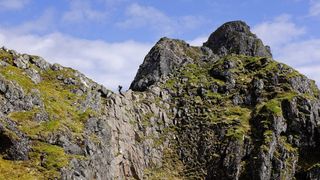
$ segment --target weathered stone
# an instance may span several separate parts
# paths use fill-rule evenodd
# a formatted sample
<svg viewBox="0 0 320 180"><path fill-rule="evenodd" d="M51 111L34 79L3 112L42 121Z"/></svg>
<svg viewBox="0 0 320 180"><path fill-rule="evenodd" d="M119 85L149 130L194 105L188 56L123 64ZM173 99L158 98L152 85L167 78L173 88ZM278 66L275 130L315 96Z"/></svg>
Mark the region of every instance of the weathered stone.
<svg viewBox="0 0 320 180"><path fill-rule="evenodd" d="M204 46L208 47L213 50L214 53L221 55L232 54L230 53L241 54L251 56L271 57L270 48L263 45L262 41L255 36L251 31L250 33L250 27L245 23L241 21L231 21L233 22L228 22L219 27L215 32L211 34L208 40L204 45Z"/></svg>
<svg viewBox="0 0 320 180"><path fill-rule="evenodd" d="M184 58L184 53L183 47L187 47L187 44L183 41L170 39L166 38L162 38L150 51L144 60L143 64L139 68L138 72L134 80L130 86L130 89L138 91L142 91L146 90L149 86L154 84L156 82L160 81L160 79L167 76L177 68L182 66L191 62L192 60Z"/></svg>
<svg viewBox="0 0 320 180"><path fill-rule="evenodd" d="M41 81L41 77L38 71L32 68L28 68L30 69L26 69L26 72L27 74L30 78L35 84L39 84Z"/></svg>
<svg viewBox="0 0 320 180"><path fill-rule="evenodd" d="M66 78L66 80L65 78L63 82L68 85L74 85L78 82L73 78Z"/></svg>
<svg viewBox="0 0 320 180"><path fill-rule="evenodd" d="M41 57L31 57L30 60L30 62L34 64L38 67L43 70L45 70L49 69L51 65Z"/></svg>
<svg viewBox="0 0 320 180"><path fill-rule="evenodd" d="M28 160L28 154L30 150L29 142L26 136L18 130L16 126L11 120L7 119L6 120L6 125L0 123L0 138L1 142L0 149L0 153L5 159L12 160Z"/></svg>
<svg viewBox="0 0 320 180"><path fill-rule="evenodd" d="M19 68L25 69L29 67L29 59L27 58L25 58L22 56L15 58L13 62L15 65L16 66Z"/></svg>
<svg viewBox="0 0 320 180"><path fill-rule="evenodd" d="M51 67L51 69L55 71L59 71L63 69L63 68L60 64L54 63Z"/></svg>

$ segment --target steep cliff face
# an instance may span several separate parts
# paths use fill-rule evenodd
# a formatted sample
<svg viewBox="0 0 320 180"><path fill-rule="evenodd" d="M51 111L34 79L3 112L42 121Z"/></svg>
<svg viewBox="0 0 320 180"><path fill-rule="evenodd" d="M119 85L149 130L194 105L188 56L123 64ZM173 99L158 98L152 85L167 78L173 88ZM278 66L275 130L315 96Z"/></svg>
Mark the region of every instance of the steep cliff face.
<svg viewBox="0 0 320 180"><path fill-rule="evenodd" d="M244 22L235 21L224 24L213 33L203 47L193 47L180 40L163 38L154 46L146 57L128 91L120 95L112 92L92 81L77 71L55 64L51 65L40 57L21 54L2 48L0 52L0 141L0 179L133 179L220 179L320 179L320 157L318 151L320 144L320 108L319 91L314 82L287 65L274 61L269 49L253 34Z"/></svg>

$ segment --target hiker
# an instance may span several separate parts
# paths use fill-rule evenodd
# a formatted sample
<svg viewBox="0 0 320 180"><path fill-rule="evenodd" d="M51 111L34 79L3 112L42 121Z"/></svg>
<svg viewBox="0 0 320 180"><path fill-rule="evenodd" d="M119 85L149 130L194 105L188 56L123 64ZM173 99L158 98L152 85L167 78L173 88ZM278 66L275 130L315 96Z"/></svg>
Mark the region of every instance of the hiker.
<svg viewBox="0 0 320 180"><path fill-rule="evenodd" d="M122 88L123 88L120 84L118 87L119 94L123 96L124 96L122 92Z"/></svg>

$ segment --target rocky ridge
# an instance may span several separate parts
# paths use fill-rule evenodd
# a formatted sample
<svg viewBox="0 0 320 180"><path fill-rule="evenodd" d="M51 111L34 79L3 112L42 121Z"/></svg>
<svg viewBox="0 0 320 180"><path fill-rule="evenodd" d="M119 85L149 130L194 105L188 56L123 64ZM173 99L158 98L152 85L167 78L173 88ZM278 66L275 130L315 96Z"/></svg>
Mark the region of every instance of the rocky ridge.
<svg viewBox="0 0 320 180"><path fill-rule="evenodd" d="M194 47L181 40L162 38L150 51L146 57L128 91L122 94L117 94L94 82L79 72L56 64L50 64L40 57L22 54L4 48L0 49L0 141L0 178L15 179L181 179L320 179L320 160L318 155L320 126L320 110L319 91L314 82L287 65L274 61L269 48L251 32L249 26L240 21L233 21L223 25L212 34L202 47Z"/></svg>

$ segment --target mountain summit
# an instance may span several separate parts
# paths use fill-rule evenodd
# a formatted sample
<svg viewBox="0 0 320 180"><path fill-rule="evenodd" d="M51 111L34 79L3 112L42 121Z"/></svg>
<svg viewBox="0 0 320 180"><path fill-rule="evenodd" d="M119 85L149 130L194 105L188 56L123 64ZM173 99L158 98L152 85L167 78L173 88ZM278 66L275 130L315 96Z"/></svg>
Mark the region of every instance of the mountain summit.
<svg viewBox="0 0 320 180"><path fill-rule="evenodd" d="M231 21L233 22L228 22L224 24L211 34L207 42L204 43L204 46L209 47L215 53L221 55L225 55L233 53L245 55L249 56L272 57L269 46L264 46L261 40L257 38L257 36L250 31L250 27L245 23L241 21Z"/></svg>
<svg viewBox="0 0 320 180"><path fill-rule="evenodd" d="M161 76L166 76L179 67L184 64L192 62L195 59L192 57L186 58L196 48L189 48L189 45L183 41L170 39L166 38L162 38L151 50L140 67L136 76L130 87L131 90L144 91L149 86L158 81ZM220 56L221 57L230 54L263 57L272 57L269 46L264 46L261 40L254 34L250 31L250 27L242 21L232 21L224 24L211 34L207 42L205 42L201 48L202 51ZM176 43L183 45L179 50L177 46L172 45ZM189 53L184 55L181 53ZM192 53L196 55L198 53Z"/></svg>
<svg viewBox="0 0 320 180"><path fill-rule="evenodd" d="M73 180L94 179L100 180L125 179L209 179L216 180L258 179L262 180L277 179L320 180L320 158L318 150L320 146L320 107L319 90L314 82L290 67L274 60L268 47L250 31L249 26L240 21L233 21L223 25L213 32L202 47L194 47L181 40L162 38L150 51L139 68L137 74L128 91L117 94L96 83L77 71L57 64L50 64L41 57L18 53L4 48L0 49L0 179L56 179Z"/></svg>

